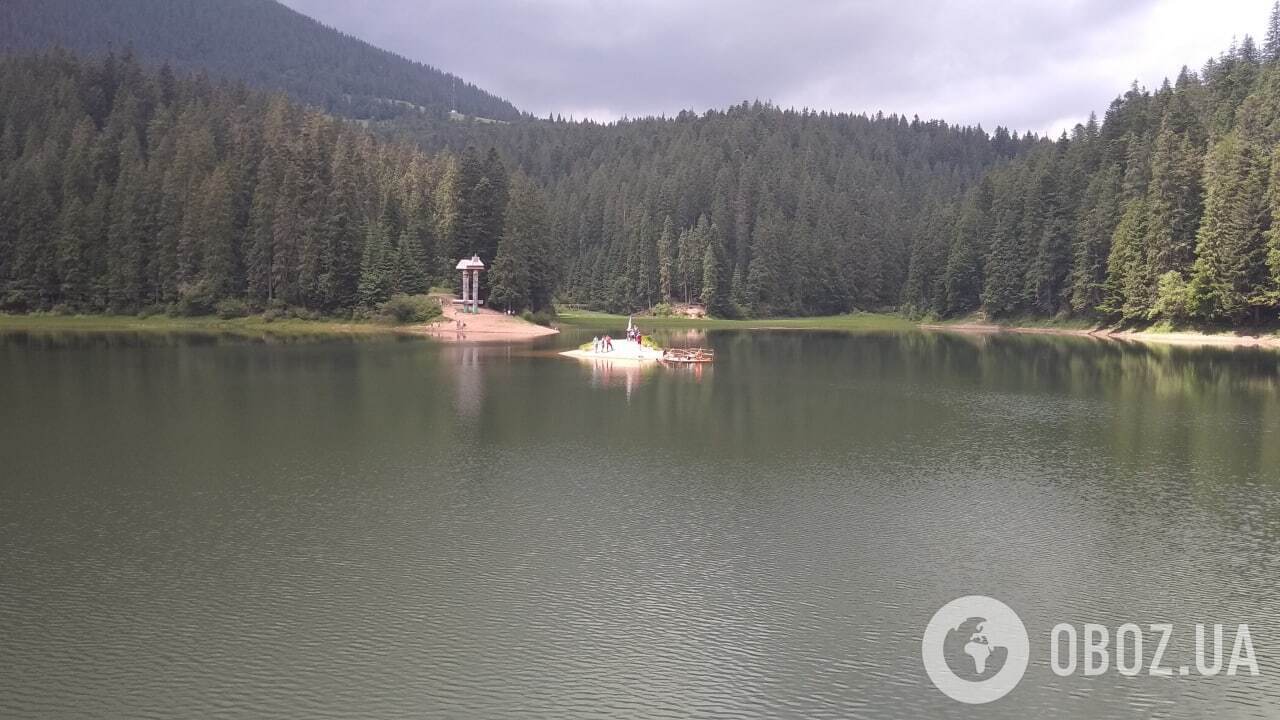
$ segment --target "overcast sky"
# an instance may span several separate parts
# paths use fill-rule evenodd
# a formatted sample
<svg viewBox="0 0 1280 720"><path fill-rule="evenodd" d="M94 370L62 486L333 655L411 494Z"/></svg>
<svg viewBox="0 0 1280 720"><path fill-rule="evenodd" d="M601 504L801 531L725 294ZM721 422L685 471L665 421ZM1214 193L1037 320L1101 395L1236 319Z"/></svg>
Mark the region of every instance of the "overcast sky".
<svg viewBox="0 0 1280 720"><path fill-rule="evenodd" d="M1106 106L1134 80L1153 88L1185 64L1195 69L1248 32L1261 41L1272 0L751 0L283 0L289 6L376 45L454 73L538 115L551 113L602 120L724 107L745 100L770 100L782 106L873 113L880 110L952 122L1056 133Z"/></svg>

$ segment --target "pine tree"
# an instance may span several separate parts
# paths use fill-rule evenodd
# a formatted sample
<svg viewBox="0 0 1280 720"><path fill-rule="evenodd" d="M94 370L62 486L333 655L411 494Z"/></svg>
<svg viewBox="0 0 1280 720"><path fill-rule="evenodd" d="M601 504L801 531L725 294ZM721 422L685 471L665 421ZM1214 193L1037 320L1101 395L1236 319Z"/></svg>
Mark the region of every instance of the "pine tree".
<svg viewBox="0 0 1280 720"><path fill-rule="evenodd" d="M794 255L787 243L788 228L784 221L772 213L765 213L754 221L751 242L751 260L745 281L745 301L751 314L760 317L793 314L797 308L792 286L795 270L793 264Z"/></svg>
<svg viewBox="0 0 1280 720"><path fill-rule="evenodd" d="M1280 60L1280 1L1273 4L1269 18L1263 51L1263 61L1270 63Z"/></svg>
<svg viewBox="0 0 1280 720"><path fill-rule="evenodd" d="M106 285L108 305L113 311L124 312L160 302L157 288L148 293L148 239L152 234L148 226L150 193L148 189L148 173L136 140L121 143L119 164L120 170L115 192L110 194L109 224L107 228Z"/></svg>
<svg viewBox="0 0 1280 720"><path fill-rule="evenodd" d="M434 274L440 278L452 278L457 260L461 259L458 236L459 230L458 210L459 186L459 172L457 160L452 156L446 156L443 160L439 178L431 196L433 216L435 221L434 236L437 240L436 249L436 256L433 260Z"/></svg>
<svg viewBox="0 0 1280 720"><path fill-rule="evenodd" d="M1004 316L1016 313L1025 307L1024 291L1027 268L1027 250L1024 238L1023 218L1025 211L1024 186L1026 182L1023 178L1015 177L1010 180L1014 185L999 187L995 193L992 208L992 229L988 244L989 250L983 272L984 282L982 301L987 311L994 316Z"/></svg>
<svg viewBox="0 0 1280 720"><path fill-rule="evenodd" d="M1206 166L1206 193L1204 217L1197 236L1196 260L1188 293L1189 312L1200 318L1240 321L1253 306L1266 303L1267 278L1263 275L1266 249L1261 222L1265 211L1267 160L1253 144L1243 140L1233 131L1218 141L1211 150Z"/></svg>
<svg viewBox="0 0 1280 720"><path fill-rule="evenodd" d="M702 266L701 301L709 315L721 317L728 317L732 315L732 307L729 300L729 287L725 277L725 253L718 229L714 224L708 227L708 237L704 253Z"/></svg>
<svg viewBox="0 0 1280 720"><path fill-rule="evenodd" d="M1027 293L1031 299L1031 309L1038 315L1053 316L1067 308L1068 279L1070 275L1072 230L1071 213L1072 202L1067 186L1070 169L1065 163L1059 163L1048 170L1042 179L1038 191L1040 198L1039 235L1034 257L1027 275Z"/></svg>
<svg viewBox="0 0 1280 720"><path fill-rule="evenodd" d="M375 308L390 298L394 291L397 266L397 254L391 242L387 228L381 220L371 224L365 242L361 265L361 271L358 292L361 305L367 308Z"/></svg>
<svg viewBox="0 0 1280 720"><path fill-rule="evenodd" d="M59 279L57 275L56 252L57 206L50 190L52 178L57 174L51 151L45 148L38 155L31 157L13 177L11 188L14 208L12 264L8 291L3 301L6 306L24 310L42 310L51 308L59 298Z"/></svg>
<svg viewBox="0 0 1280 720"><path fill-rule="evenodd" d="M664 220L662 231L658 240L657 250L659 283L659 297L661 302L668 302L672 296L673 284L672 249L675 241L672 218L668 215Z"/></svg>
<svg viewBox="0 0 1280 720"><path fill-rule="evenodd" d="M504 232L490 276L491 290L490 298L493 305L518 311L523 309L542 310L551 308L555 282L554 263L550 239L550 230L544 198L535 185L524 176L517 174L512 181L504 226Z"/></svg>
<svg viewBox="0 0 1280 720"><path fill-rule="evenodd" d="M87 308L91 281L88 255L92 231L89 224L89 214L85 204L79 197L73 194L64 202L59 223L58 254L57 261L60 280L59 294L63 301L76 308Z"/></svg>
<svg viewBox="0 0 1280 720"><path fill-rule="evenodd" d="M350 139L343 137L335 150L331 172L331 184L320 229L327 247L328 264L319 280L324 308L330 311L353 307L357 304L364 231L358 197L355 152Z"/></svg>
<svg viewBox="0 0 1280 720"><path fill-rule="evenodd" d="M298 302L307 307L322 307L326 301L325 274L335 261L330 254L331 247L324 232L323 216L329 190L329 173L333 159L327 156L331 138L328 119L319 113L309 113L304 119L296 151L291 157L296 166L293 176L296 180L295 199L298 209L298 239L297 244L298 262L296 283Z"/></svg>
<svg viewBox="0 0 1280 720"><path fill-rule="evenodd" d="M1118 221L1121 174L1117 165L1108 164L1093 175L1086 188L1077 220L1072 252L1072 264L1070 282L1070 305L1073 312L1082 316L1097 312L1107 296L1107 267L1112 248L1111 241Z"/></svg>
<svg viewBox="0 0 1280 720"><path fill-rule="evenodd" d="M238 239L243 229L237 226L234 203L235 193L231 179L231 168L224 164L216 168L203 185L201 193L202 200L199 212L202 262L200 282L202 291L211 300L210 305L218 299L233 295L235 288L235 272L237 261Z"/></svg>
<svg viewBox="0 0 1280 720"><path fill-rule="evenodd" d="M1147 310L1141 290L1144 286L1146 268L1144 262L1144 239L1146 235L1147 206L1145 197L1136 197L1129 201L1112 236L1107 263L1107 271L1102 298L1096 310L1104 314L1120 316L1129 319L1144 316Z"/></svg>
<svg viewBox="0 0 1280 720"><path fill-rule="evenodd" d="M400 236L397 249L397 265L398 291L405 294L414 295L424 294L431 288L427 273L428 263L426 252L419 240L407 229Z"/></svg>
<svg viewBox="0 0 1280 720"><path fill-rule="evenodd" d="M945 314L955 316L974 311L980 306L983 283L982 274L982 260L985 241L989 233L989 216L992 198L992 185L985 180L966 197L955 227L944 270Z"/></svg>
<svg viewBox="0 0 1280 720"><path fill-rule="evenodd" d="M1142 274L1141 288L1135 291L1141 295L1134 299L1136 311L1145 306L1148 317L1156 301L1159 280L1171 271L1185 279L1190 273L1195 254L1195 239L1202 213L1201 167L1203 163L1202 157L1185 134L1177 134L1167 122L1154 144L1152 159L1152 177L1148 192L1144 255L1145 270Z"/></svg>

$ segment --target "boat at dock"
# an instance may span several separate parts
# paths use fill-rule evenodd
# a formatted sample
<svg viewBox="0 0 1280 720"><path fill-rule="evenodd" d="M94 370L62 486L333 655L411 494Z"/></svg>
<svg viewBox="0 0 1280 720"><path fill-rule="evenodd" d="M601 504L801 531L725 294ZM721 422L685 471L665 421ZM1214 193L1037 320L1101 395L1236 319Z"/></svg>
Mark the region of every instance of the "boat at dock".
<svg viewBox="0 0 1280 720"><path fill-rule="evenodd" d="M676 364L699 364L714 362L715 351L707 348L672 348L664 350L660 360L665 363Z"/></svg>

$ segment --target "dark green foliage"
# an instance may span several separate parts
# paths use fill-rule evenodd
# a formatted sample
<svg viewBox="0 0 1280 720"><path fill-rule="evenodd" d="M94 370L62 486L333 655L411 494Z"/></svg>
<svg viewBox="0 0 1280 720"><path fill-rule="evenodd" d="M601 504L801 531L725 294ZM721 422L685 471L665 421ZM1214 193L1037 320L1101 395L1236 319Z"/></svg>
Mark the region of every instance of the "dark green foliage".
<svg viewBox="0 0 1280 720"><path fill-rule="evenodd" d="M1267 62L1273 62L1280 61L1280 1L1273 4L1268 24L1263 51L1263 59Z"/></svg>
<svg viewBox="0 0 1280 720"><path fill-rule="evenodd" d="M398 280L397 288L400 292L410 295L417 295L426 293L431 286L427 272L428 264L426 252L421 242L407 230L401 233L397 251L397 267L396 276Z"/></svg>
<svg viewBox="0 0 1280 720"><path fill-rule="evenodd" d="M167 73L147 74L131 59L111 56L100 62L81 62L61 52L49 56L0 60L0 132L6 152L0 178L0 309L131 313L158 306L180 314L226 313L226 308L292 306L312 315L375 308L395 293L422 294L439 278L434 248L439 217L457 216L456 197L436 193L455 161L446 154L432 159L411 148L386 144L353 126L272 96ZM505 202L506 177L494 153L482 167L502 193L468 198L480 219L471 230L475 243L495 247L502 222L491 217ZM550 303L550 252L540 249L539 303Z"/></svg>
<svg viewBox="0 0 1280 720"><path fill-rule="evenodd" d="M238 298L225 298L215 303L215 314L222 319L230 319L248 316L251 310L248 304L244 301Z"/></svg>
<svg viewBox="0 0 1280 720"><path fill-rule="evenodd" d="M490 287L489 305L502 309L542 311L551 308L556 279L551 242L551 234L544 199L540 190L529 180L518 174L513 180L504 223L504 230L489 277Z"/></svg>
<svg viewBox="0 0 1280 720"><path fill-rule="evenodd" d="M437 124L418 118L399 118L378 128L393 137L416 141L429 150L448 149L460 152L454 185L472 188L484 174L486 158L467 147L497 146L504 163L525 173L544 189L553 236L552 251L559 274L558 293L564 300L618 312L641 310L664 301L699 302L712 226L718 228L717 296L726 313L751 304L754 291L759 307L745 311L796 314L893 307L900 301L910 259L910 242L925 208L950 204L995 164L1023 154L1041 143L1035 136L1015 136L1001 129L995 140L981 129L881 115L875 116L789 111L757 102L722 111L626 121L610 125L553 120L494 125ZM773 260L757 261L753 248L760 219L768 217L768 234L758 240ZM469 209L462 201L452 238L466 240ZM451 244L456 258L468 250L469 242ZM806 282L799 282L794 270L802 265ZM772 293L764 310L762 293Z"/></svg>
<svg viewBox="0 0 1280 720"><path fill-rule="evenodd" d="M381 220L372 224L366 237L358 290L359 301L363 306L371 308L379 306L390 298L397 288L398 254L390 239L390 231L384 221Z"/></svg>
<svg viewBox="0 0 1280 720"><path fill-rule="evenodd" d="M287 305L323 312L373 311L393 295L457 281L456 261L477 253L488 267L489 305L514 310L550 308L553 298L622 313L680 302L703 302L712 315L806 315L900 307L917 315L1073 315L1116 321L1193 318L1235 322L1274 316L1280 305L1280 233L1272 224L1280 205L1280 76L1277 10L1262 50L1249 37L1196 72L1185 69L1154 92L1133 86L1110 105L1101 124L1093 116L1056 140L896 117L786 111L761 103L604 125L524 118L508 123L457 123L424 113L398 115L366 131L278 98L163 71L150 76L128 55L87 65L64 54L0 62L0 308L134 310L160 305L192 313L232 297L260 307Z"/></svg>
<svg viewBox="0 0 1280 720"><path fill-rule="evenodd" d="M440 316L442 312L439 303L434 299L425 295L414 295L398 294L393 296L379 306L379 312L384 316L390 318L395 322L403 324L408 323L423 323Z"/></svg>
<svg viewBox="0 0 1280 720"><path fill-rule="evenodd" d="M727 262L723 244L720 239L717 226L711 225L709 231L709 238L704 251L700 300L710 314L727 318L737 313L730 301L730 292L729 279L726 275Z"/></svg>

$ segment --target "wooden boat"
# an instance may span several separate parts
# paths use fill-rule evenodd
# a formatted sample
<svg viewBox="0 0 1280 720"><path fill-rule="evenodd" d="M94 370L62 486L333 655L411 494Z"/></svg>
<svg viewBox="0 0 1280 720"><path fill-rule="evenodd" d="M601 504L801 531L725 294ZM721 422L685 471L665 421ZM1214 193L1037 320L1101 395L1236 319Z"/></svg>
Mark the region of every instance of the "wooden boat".
<svg viewBox="0 0 1280 720"><path fill-rule="evenodd" d="M705 348L673 348L664 350L661 359L662 362L678 364L690 364L709 363L714 361L714 350Z"/></svg>

